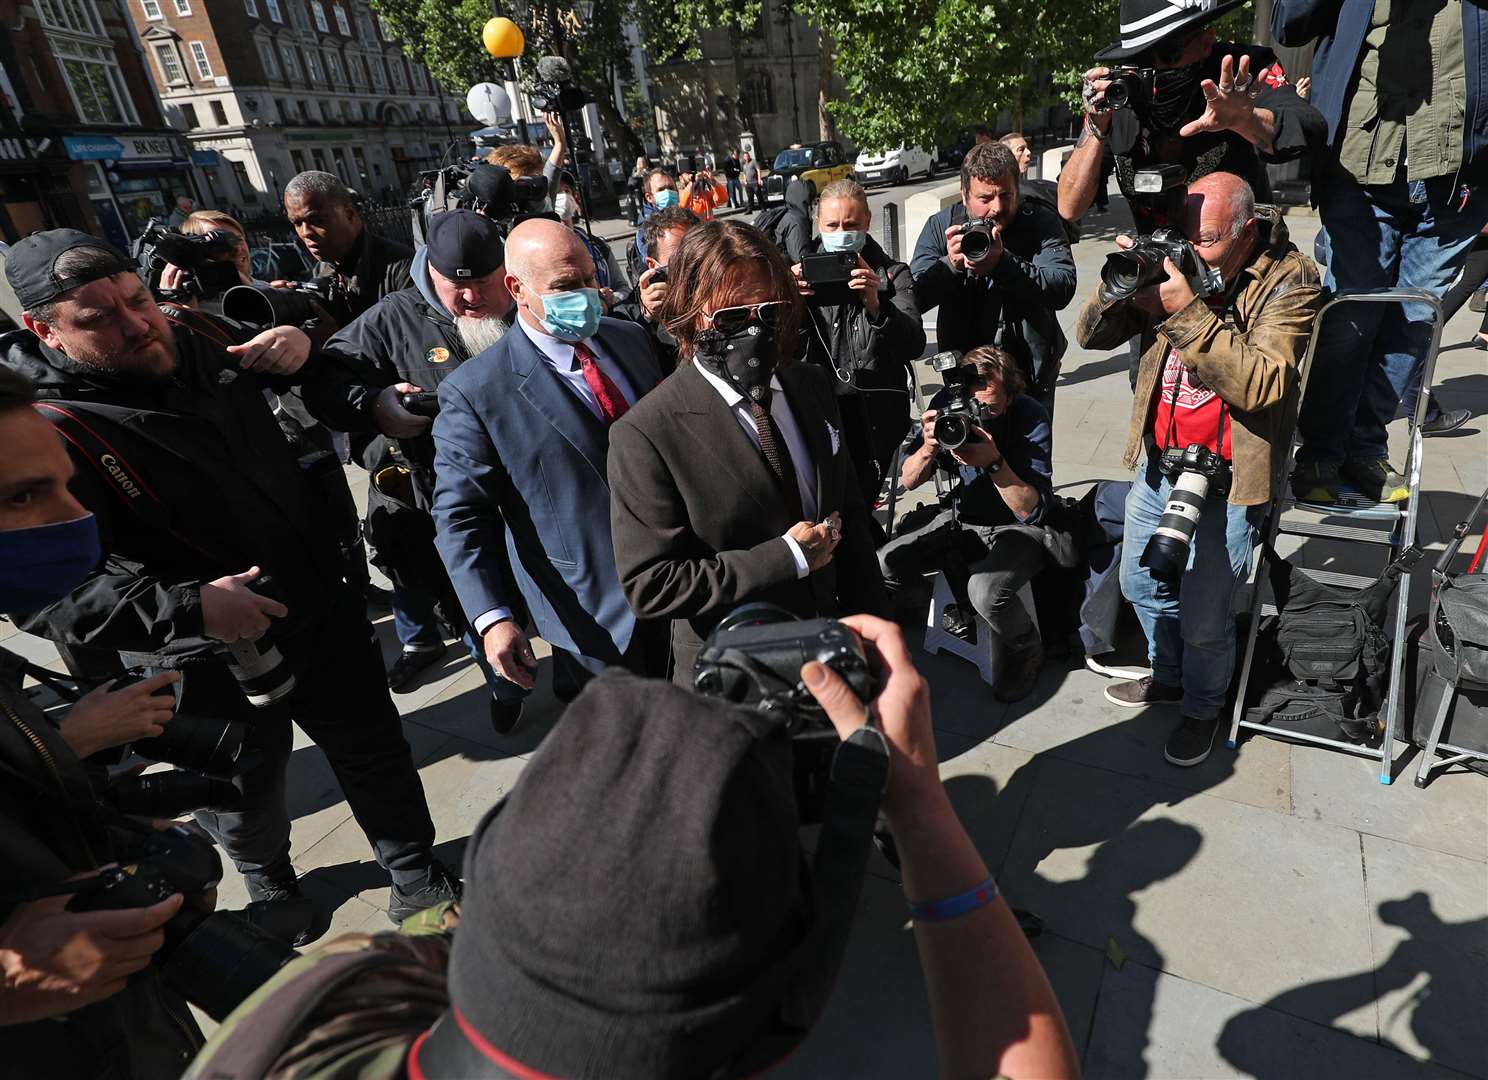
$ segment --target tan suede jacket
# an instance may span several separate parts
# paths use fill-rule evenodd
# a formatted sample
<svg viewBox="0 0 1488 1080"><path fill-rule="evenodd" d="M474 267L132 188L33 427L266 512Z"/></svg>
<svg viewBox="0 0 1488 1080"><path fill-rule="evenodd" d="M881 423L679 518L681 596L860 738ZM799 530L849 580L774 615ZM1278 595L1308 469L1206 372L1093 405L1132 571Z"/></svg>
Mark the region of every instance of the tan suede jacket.
<svg viewBox="0 0 1488 1080"><path fill-rule="evenodd" d="M1128 301L1108 301L1098 289L1081 310L1076 325L1076 338L1084 348L1116 348L1138 333L1155 331L1157 336L1140 361L1125 459L1132 469L1144 458L1160 384L1160 374L1170 346L1230 408L1232 427L1233 480L1228 499L1234 505L1255 505L1270 501L1283 468L1296 415L1299 368L1322 298L1314 261L1297 250L1274 207L1257 207L1260 232L1256 252L1243 270L1234 303L1223 319L1199 299L1160 322Z"/></svg>

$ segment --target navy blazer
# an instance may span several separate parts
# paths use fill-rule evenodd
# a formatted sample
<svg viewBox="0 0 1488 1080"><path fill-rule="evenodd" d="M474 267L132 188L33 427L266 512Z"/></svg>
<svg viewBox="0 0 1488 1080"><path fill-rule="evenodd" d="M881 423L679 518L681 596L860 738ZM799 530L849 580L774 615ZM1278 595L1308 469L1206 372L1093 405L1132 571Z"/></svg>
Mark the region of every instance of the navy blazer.
<svg viewBox="0 0 1488 1080"><path fill-rule="evenodd" d="M434 425L436 487L432 511L436 526L436 543L466 615L471 621L498 606L529 613L538 634L554 646L610 664L618 663L629 644L636 623L618 579L611 533L607 465L609 430L564 383L520 328L514 327L500 342L462 365L438 386L440 411ZM600 349L621 367L636 395L644 395L662 376L645 331L629 322L605 317L596 335Z"/></svg>

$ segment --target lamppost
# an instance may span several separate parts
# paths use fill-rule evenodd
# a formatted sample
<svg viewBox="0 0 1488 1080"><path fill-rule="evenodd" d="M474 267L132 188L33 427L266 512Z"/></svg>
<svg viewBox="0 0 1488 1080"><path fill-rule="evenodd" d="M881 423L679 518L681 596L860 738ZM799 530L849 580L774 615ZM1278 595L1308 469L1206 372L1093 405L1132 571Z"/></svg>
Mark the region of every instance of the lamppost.
<svg viewBox="0 0 1488 1080"><path fill-rule="evenodd" d="M512 82L517 85L516 61L525 49L525 38L520 28L510 19L498 16L486 21L482 31L482 43L489 54L497 61L506 60L511 62ZM526 142L528 121L525 112L520 103L520 84L515 86L518 92L512 102L514 114L521 126L521 141ZM502 77L499 64L496 67L497 78Z"/></svg>

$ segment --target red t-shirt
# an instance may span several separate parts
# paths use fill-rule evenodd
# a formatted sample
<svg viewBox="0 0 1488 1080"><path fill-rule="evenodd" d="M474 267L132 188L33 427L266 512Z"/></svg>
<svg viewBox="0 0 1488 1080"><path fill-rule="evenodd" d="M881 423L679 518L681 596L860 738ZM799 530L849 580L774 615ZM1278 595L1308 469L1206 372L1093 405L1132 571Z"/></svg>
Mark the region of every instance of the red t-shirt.
<svg viewBox="0 0 1488 1080"><path fill-rule="evenodd" d="M1178 350L1170 349L1160 380L1158 401L1153 420L1152 435L1159 450L1172 446L1183 447L1196 443L1219 452L1224 459L1231 460L1231 423L1228 409L1224 411L1221 445L1216 446L1216 436L1220 430L1222 399L1201 380L1197 372L1185 366L1180 360Z"/></svg>

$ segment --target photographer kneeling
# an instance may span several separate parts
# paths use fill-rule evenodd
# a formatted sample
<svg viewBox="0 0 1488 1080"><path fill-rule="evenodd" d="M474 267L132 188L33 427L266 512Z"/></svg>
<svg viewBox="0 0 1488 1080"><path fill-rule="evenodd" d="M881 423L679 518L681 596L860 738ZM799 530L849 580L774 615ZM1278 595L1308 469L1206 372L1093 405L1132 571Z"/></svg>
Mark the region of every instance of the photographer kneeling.
<svg viewBox="0 0 1488 1080"><path fill-rule="evenodd" d="M906 491L921 486L941 467L958 478L944 505L927 507L907 515L897 535L879 553L885 576L891 584L936 565L943 570L959 607L947 609L947 631L963 636L975 635L975 625L966 608L974 608L986 621L1005 649L1005 664L993 696L1004 703L1021 700L1033 689L1045 657L1038 631L1017 594L1046 564L1046 521L1053 503L1050 424L1044 407L1024 393L1024 380L1011 356L996 347L984 346L965 355L941 354L931 361L947 382L924 413L917 447L904 461L900 479Z"/></svg>
<svg viewBox="0 0 1488 1080"><path fill-rule="evenodd" d="M466 852L467 893L451 940L448 910L428 911L407 934L351 935L288 966L215 1033L187 1077L282 1075L295 1067L374 1080L532 1077L727 1080L766 1074L806 1039L828 1003L858 905L874 816L881 807L901 853L905 897L934 1023L939 1072L946 1077L1076 1077L1080 1068L1049 982L954 810L939 777L928 690L896 625L860 615L825 625L840 641L844 629L876 685L856 692L836 662L770 670L792 682L791 709L747 709L613 670L600 675L580 694L539 748L515 788L476 825ZM801 844L791 736L801 720L843 738L828 783L837 799L812 859ZM561 880L562 896L537 904Z"/></svg>
<svg viewBox="0 0 1488 1080"><path fill-rule="evenodd" d="M1147 636L1153 676L1108 687L1105 697L1124 708L1181 702L1182 720L1166 743L1165 758L1174 765L1196 766L1209 754L1235 663L1235 626L1231 608L1234 591L1247 577L1256 530L1266 515L1287 453L1297 405L1297 371L1320 304L1316 267L1288 241L1285 225L1271 207L1256 207L1249 185L1232 173L1212 173L1189 187L1181 235L1163 229L1139 244L1119 237L1123 252L1109 256L1101 286L1079 314L1076 337L1084 348L1112 348L1139 332L1157 336L1140 360L1125 462L1138 470L1126 507L1121 582Z"/></svg>
<svg viewBox="0 0 1488 1080"><path fill-rule="evenodd" d="M816 209L819 234L802 260L792 268L805 300L807 359L831 373L843 424L843 434L851 453L865 504L871 508L878 500L885 473L910 424L909 365L922 354L926 342L909 266L888 256L869 233L873 219L865 190L853 180L836 180L823 187Z"/></svg>
<svg viewBox="0 0 1488 1080"><path fill-rule="evenodd" d="M116 691L101 688L82 698L54 725L22 688L25 660L0 648L0 864L6 869L0 888L0 1039L5 1045L5 1075L19 1077L105 1077L133 1080L177 1075L202 1039L184 1000L162 986L150 963L163 941L161 929L183 906L177 894L148 907L106 911L68 911L69 895L32 897L123 858L127 837L101 815L82 758L99 750L159 734L171 717L171 698L154 693L181 678L174 671ZM33 410L31 383L0 367L0 611L24 613L64 596L90 572L100 553L96 521L67 489L73 469L52 427Z"/></svg>

